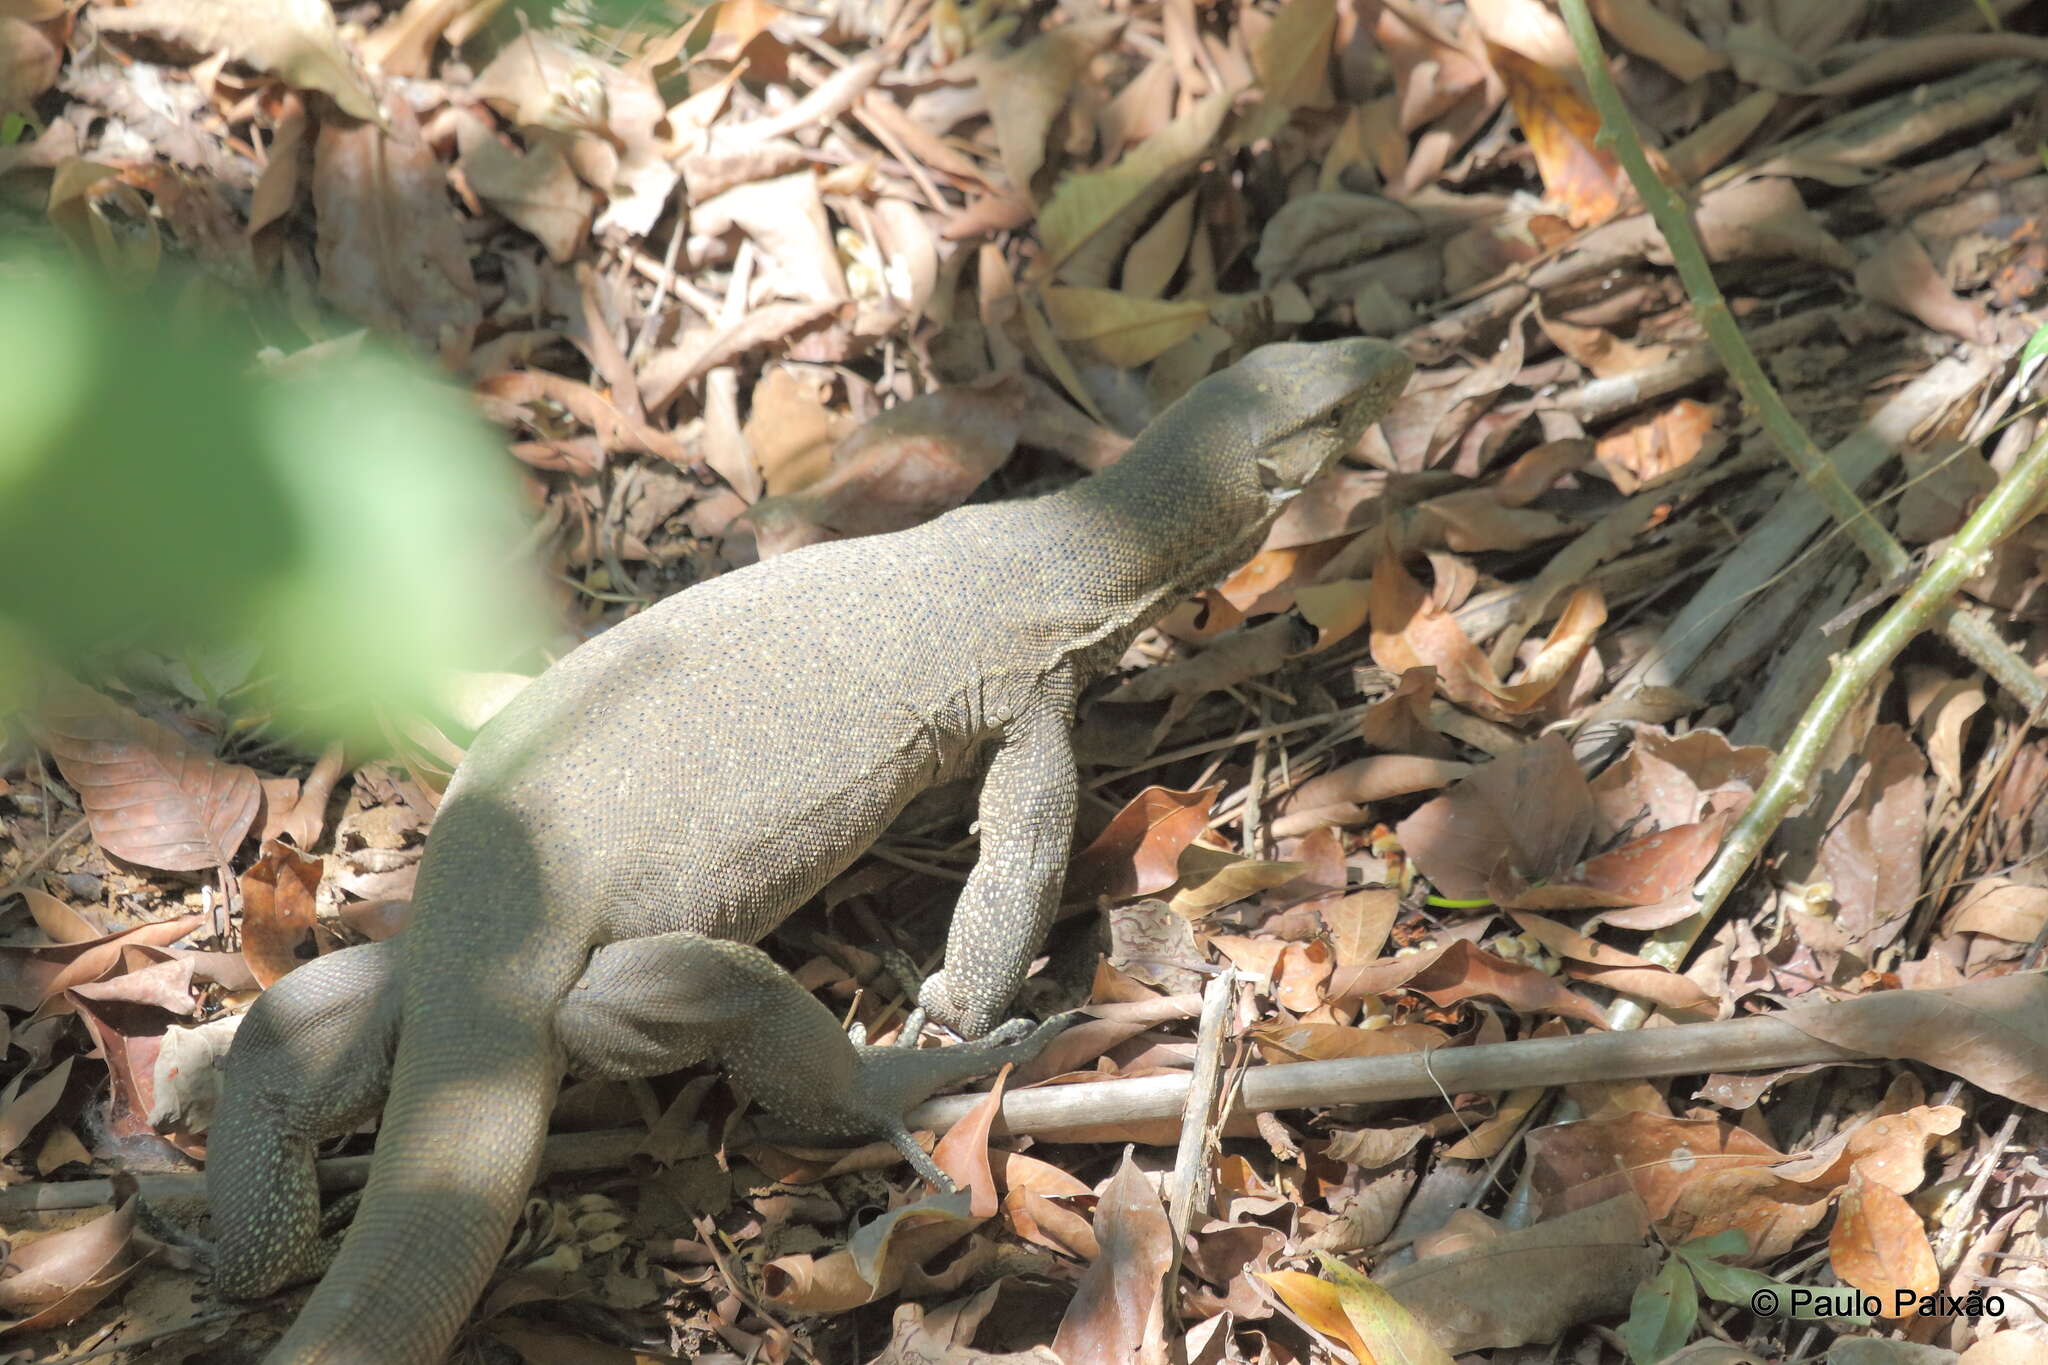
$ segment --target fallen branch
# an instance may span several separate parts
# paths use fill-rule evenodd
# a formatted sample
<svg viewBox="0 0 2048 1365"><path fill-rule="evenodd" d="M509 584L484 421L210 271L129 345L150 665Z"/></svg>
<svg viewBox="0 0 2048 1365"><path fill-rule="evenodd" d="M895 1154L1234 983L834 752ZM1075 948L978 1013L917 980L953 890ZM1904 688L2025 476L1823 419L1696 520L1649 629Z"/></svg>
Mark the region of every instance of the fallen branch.
<svg viewBox="0 0 2048 1365"><path fill-rule="evenodd" d="M2030 971L1943 990L1886 992L1738 1020L1439 1049L1423 1053L1253 1067L1244 1072L1230 1118L1243 1127L1255 1112L1402 1100L1520 1088L1890 1059L1914 1059L2022 1103L2048 1109L2048 1004L2048 974ZM1097 1132L1114 1138L1141 1121L1180 1117L1192 1077L1176 1074L1008 1091L994 1132L1078 1141ZM543 1175L616 1169L643 1148L648 1134L634 1129L550 1136L543 1156ZM110 1180L33 1183L0 1191L0 1216L89 1207L112 1202ZM912 1128L943 1132L964 1118L984 1097L964 1094L927 1102L908 1116ZM140 1174L141 1193L155 1202L203 1196L203 1175ZM320 1186L329 1192L360 1187L367 1178L370 1157L321 1160Z"/></svg>

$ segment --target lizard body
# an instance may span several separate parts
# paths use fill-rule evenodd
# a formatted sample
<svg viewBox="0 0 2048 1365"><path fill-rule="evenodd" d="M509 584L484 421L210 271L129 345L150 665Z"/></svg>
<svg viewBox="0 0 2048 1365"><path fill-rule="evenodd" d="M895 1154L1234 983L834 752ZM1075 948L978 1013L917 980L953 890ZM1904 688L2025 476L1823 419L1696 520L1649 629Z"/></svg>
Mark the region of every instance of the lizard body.
<svg viewBox="0 0 2048 1365"><path fill-rule="evenodd" d="M370 1179L352 1229L272 1362L438 1362L488 1279L530 1187L561 1072L638 1077L713 1057L754 1097L820 1134L889 1137L931 1175L900 1115L931 1089L1036 1051L1047 1031L991 1030L1011 1002L1055 908L1071 841L1077 781L1069 737L1076 698L1159 613L1248 558L1285 502L1350 448L1402 391L1410 362L1385 342L1347 340L1268 346L1190 389L1110 469L1049 497L962 508L904 533L812 546L685 590L583 645L537 679L484 728L449 786L419 871L414 924L396 941L333 953L294 972L263 995L232 1046L207 1172L219 1240L215 1285L231 1297L256 1296L324 1269L311 1145L385 1108ZM936 781L981 770L981 852L954 913L943 968L924 983L919 1009L976 1043L929 1050L855 1047L825 1009L752 944L867 849L911 798Z"/></svg>

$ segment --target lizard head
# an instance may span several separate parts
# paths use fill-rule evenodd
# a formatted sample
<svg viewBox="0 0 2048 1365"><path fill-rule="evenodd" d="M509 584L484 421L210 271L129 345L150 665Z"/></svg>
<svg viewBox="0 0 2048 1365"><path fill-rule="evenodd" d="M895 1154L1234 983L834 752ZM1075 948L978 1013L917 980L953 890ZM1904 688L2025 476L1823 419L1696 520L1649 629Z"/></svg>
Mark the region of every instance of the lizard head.
<svg viewBox="0 0 2048 1365"><path fill-rule="evenodd" d="M1243 395L1216 395L1241 412L1256 412L1251 446L1260 482L1269 496L1284 503L1353 448L1369 425L1384 415L1404 389L1414 365L1396 345L1366 337L1331 341L1276 343L1254 350L1236 365L1204 383L1226 382L1232 388L1249 388Z"/></svg>

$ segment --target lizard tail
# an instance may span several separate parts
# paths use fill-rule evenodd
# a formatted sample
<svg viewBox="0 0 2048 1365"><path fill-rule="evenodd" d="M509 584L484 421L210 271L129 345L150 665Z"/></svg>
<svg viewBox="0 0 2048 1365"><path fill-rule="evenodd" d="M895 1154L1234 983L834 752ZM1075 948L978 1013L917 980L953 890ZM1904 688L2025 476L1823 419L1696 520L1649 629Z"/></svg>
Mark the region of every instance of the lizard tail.
<svg viewBox="0 0 2048 1365"><path fill-rule="evenodd" d="M368 1184L359 1211L331 1268L265 1365L439 1365L497 1265L536 1173L564 1061L545 1018L509 1019L503 1014L461 1009L433 1011L437 1018L405 1021Z"/></svg>

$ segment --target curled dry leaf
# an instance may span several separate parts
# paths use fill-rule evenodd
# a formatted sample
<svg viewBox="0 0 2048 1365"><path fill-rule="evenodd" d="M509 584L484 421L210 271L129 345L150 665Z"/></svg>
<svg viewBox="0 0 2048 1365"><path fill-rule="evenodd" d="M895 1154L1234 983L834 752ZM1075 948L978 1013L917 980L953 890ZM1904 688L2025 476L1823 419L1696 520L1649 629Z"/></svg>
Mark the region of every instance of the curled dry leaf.
<svg viewBox="0 0 2048 1365"><path fill-rule="evenodd" d="M164 945L177 941L206 923L206 916L191 915L139 926L85 942L46 947L0 947L0 1005L21 1010L37 1009L80 983L103 979L121 961L126 944Z"/></svg>
<svg viewBox="0 0 2048 1365"><path fill-rule="evenodd" d="M1516 51L1490 42L1484 44L1491 64L1506 85L1510 101L1537 163L1548 199L1561 206L1573 227L1586 228L1613 217L1621 205L1625 182L1616 157L1599 144L1600 117L1570 80Z"/></svg>
<svg viewBox="0 0 2048 1365"><path fill-rule="evenodd" d="M127 1279L142 1262L135 1249L136 1205L132 1192L110 1212L86 1224L15 1245L8 1252L5 1275L0 1275L0 1311L31 1315L7 1324L4 1330L36 1332L77 1320Z"/></svg>
<svg viewBox="0 0 2048 1365"><path fill-rule="evenodd" d="M1471 998L1495 998L1520 1013L1544 1013L1579 1019L1597 1028L1605 1028L1605 1015L1599 1008L1542 971L1509 961L1461 939L1435 949L1336 973L1329 991L1332 1000L1376 996L1402 989L1413 990L1437 1004L1449 1006Z"/></svg>
<svg viewBox="0 0 2048 1365"><path fill-rule="evenodd" d="M93 23L103 31L148 33L190 46L206 54L227 53L253 67L274 74L297 88L323 91L351 118L368 121L379 118L378 102L341 38L332 7L321 0L145 0L123 8L106 7L94 15Z"/></svg>
<svg viewBox="0 0 2048 1365"><path fill-rule="evenodd" d="M61 1097L68 1080L74 1058L67 1057L34 1083L8 1097L5 1103L0 1105L0 1159L10 1156L51 1111Z"/></svg>
<svg viewBox="0 0 2048 1365"><path fill-rule="evenodd" d="M1001 1098L1012 1069L1006 1065L998 1074L967 1116L944 1134L933 1150L933 1160L970 1198L969 1212L975 1219L992 1218L998 1210L998 1193L988 1148L989 1133L1001 1106Z"/></svg>
<svg viewBox="0 0 2048 1365"><path fill-rule="evenodd" d="M2038 971L2008 975L1949 989L1884 992L1832 1004L1794 1008L1779 1017L1813 1036L1869 1055L1916 1060L1961 1077L1974 1085L2036 1109L2048 1109L2048 976Z"/></svg>
<svg viewBox="0 0 2048 1365"><path fill-rule="evenodd" d="M262 798L261 782L254 771L198 751L173 732L89 689L66 683L49 692L30 724L37 741L52 754L61 773L79 794L96 841L109 852L135 863L171 871L197 871L226 865L254 823Z"/></svg>

